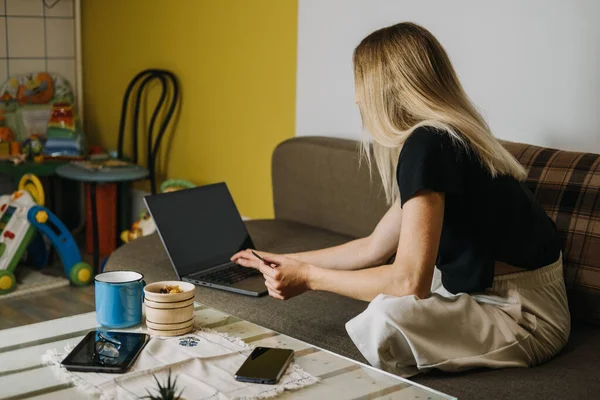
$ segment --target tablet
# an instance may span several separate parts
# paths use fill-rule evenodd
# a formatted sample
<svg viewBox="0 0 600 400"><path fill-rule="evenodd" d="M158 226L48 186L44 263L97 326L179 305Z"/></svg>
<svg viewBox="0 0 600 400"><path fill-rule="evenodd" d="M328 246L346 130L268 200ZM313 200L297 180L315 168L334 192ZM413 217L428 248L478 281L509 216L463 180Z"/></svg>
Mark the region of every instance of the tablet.
<svg viewBox="0 0 600 400"><path fill-rule="evenodd" d="M140 333L122 332L108 331L99 329L94 331L90 331L65 359L60 363L69 371L91 372L114 373L122 373L127 371L131 366L149 340L149 335Z"/></svg>

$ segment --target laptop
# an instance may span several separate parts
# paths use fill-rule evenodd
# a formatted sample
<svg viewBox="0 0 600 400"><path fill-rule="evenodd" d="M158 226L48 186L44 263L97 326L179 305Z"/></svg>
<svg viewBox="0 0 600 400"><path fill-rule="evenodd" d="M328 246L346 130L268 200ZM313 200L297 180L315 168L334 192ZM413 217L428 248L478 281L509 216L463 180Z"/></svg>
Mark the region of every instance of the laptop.
<svg viewBox="0 0 600 400"><path fill-rule="evenodd" d="M156 225L159 235L168 254L173 267L179 279L194 284L252 296L260 296L268 293L262 274L255 269L243 267L230 261L230 257L242 249L255 248L225 182L149 196L143 198Z"/></svg>

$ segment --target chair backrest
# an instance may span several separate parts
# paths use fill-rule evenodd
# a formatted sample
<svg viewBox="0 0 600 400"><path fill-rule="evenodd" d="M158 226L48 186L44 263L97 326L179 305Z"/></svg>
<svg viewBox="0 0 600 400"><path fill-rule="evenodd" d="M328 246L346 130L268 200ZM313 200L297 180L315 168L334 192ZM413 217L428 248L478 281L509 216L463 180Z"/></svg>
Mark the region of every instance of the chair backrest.
<svg viewBox="0 0 600 400"><path fill-rule="evenodd" d="M124 143L127 117L130 107L129 101L132 94L134 95L132 130L132 161L138 164L138 136L140 113L140 109L144 92L152 81L158 80L161 85L161 94L154 108L148 125L146 157L152 194L156 194L156 158L165 132L174 114L179 97L179 87L177 77L170 71L158 69L147 69L137 74L128 85L123 99L119 129L118 150L118 158L124 158ZM163 107L167 107L163 119L156 129L156 124L162 112Z"/></svg>

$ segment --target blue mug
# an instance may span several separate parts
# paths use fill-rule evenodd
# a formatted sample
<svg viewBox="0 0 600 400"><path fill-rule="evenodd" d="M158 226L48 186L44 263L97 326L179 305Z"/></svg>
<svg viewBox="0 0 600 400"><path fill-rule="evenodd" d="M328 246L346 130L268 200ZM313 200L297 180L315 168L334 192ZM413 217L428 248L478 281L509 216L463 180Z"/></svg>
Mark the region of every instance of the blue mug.
<svg viewBox="0 0 600 400"><path fill-rule="evenodd" d="M132 271L113 271L99 274L95 276L95 294L96 316L97 322L104 327L115 328L124 328L134 326L140 324L142 320L143 289L145 285L142 274Z"/></svg>

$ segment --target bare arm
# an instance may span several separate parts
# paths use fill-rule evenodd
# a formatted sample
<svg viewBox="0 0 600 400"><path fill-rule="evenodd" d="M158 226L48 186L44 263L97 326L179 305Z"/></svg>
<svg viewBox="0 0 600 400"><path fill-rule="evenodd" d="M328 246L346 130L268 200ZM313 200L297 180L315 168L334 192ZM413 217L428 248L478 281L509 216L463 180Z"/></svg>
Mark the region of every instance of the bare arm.
<svg viewBox="0 0 600 400"><path fill-rule="evenodd" d="M407 201L404 206L403 219L396 259L393 265L386 265L362 271L333 271L309 265L307 276L309 288L315 290L324 290L363 300L370 301L378 295L383 293L397 296L403 296L413 294L421 298L426 297L429 293L432 281L442 227L445 199L443 194L428 191L424 191Z"/></svg>
<svg viewBox="0 0 600 400"><path fill-rule="evenodd" d="M269 266L257 260L250 251L242 251L232 258L241 265L259 269L263 274L269 293L272 297L285 300L309 290L324 290L366 301L370 301L380 294L399 296L414 295L423 299L429 294L441 235L445 199L444 194L428 191L422 191L404 204L403 217L397 248L397 255L393 265L386 265L357 271L351 270L338 270L320 267L281 255L262 253Z"/></svg>
<svg viewBox="0 0 600 400"><path fill-rule="evenodd" d="M291 254L287 254L287 257L296 259L303 262L327 269L350 270L356 270L383 264L394 254L399 240L400 234L402 215L402 208L397 200L382 218L372 233L368 237L357 239L341 245L313 251Z"/></svg>

